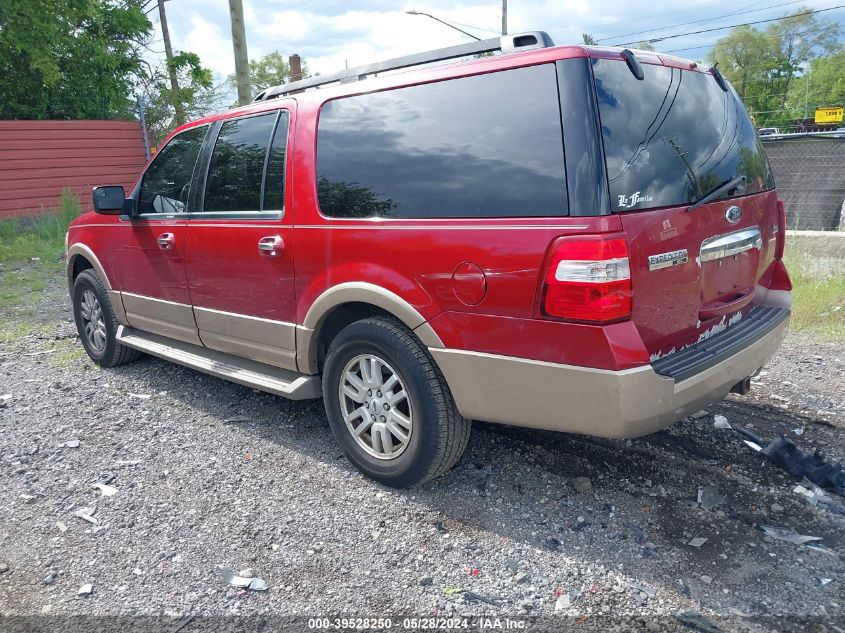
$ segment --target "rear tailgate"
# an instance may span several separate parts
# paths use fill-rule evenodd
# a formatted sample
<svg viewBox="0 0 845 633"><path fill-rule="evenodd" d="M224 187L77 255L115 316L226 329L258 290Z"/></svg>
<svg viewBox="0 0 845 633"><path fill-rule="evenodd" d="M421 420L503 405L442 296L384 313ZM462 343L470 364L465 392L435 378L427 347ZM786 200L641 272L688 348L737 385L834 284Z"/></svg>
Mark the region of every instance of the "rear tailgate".
<svg viewBox="0 0 845 633"><path fill-rule="evenodd" d="M740 320L754 307L754 288L773 260L778 220L778 202L769 166L752 123L735 92L709 72L651 55L642 57L643 78L639 80L621 57L592 59L613 212L620 214L628 244L633 295L632 317L653 359L669 354L721 332ZM713 201L698 206L694 203L717 191ZM746 179L722 191L721 187L741 176Z"/></svg>

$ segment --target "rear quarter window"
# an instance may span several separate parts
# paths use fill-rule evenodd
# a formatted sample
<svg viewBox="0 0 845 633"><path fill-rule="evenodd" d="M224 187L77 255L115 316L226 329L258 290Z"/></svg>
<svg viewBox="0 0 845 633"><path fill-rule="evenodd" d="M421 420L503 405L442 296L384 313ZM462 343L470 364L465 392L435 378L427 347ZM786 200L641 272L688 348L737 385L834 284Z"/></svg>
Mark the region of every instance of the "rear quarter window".
<svg viewBox="0 0 845 633"><path fill-rule="evenodd" d="M349 97L328 102L322 107L318 127L317 158L317 190L322 213L334 217L371 217L424 218L530 216L559 216L567 214L567 197L559 99L554 66L549 64Z"/></svg>
<svg viewBox="0 0 845 633"><path fill-rule="evenodd" d="M752 123L738 97L732 89L725 93L710 74L642 63L644 80L637 80L623 61L599 59L592 62L599 109L612 208L621 211L690 204L735 176L746 175L746 194L771 189L774 185L768 163Z"/></svg>

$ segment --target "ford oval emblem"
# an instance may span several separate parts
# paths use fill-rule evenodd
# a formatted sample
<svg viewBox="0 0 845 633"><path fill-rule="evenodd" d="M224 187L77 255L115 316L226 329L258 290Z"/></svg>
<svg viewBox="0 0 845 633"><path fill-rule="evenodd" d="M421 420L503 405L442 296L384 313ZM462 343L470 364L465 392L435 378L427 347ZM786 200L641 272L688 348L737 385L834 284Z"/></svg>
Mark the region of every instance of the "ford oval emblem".
<svg viewBox="0 0 845 633"><path fill-rule="evenodd" d="M742 211L740 207L736 206L731 206L725 211L725 216L728 222L732 224L735 224L739 222L742 216Z"/></svg>

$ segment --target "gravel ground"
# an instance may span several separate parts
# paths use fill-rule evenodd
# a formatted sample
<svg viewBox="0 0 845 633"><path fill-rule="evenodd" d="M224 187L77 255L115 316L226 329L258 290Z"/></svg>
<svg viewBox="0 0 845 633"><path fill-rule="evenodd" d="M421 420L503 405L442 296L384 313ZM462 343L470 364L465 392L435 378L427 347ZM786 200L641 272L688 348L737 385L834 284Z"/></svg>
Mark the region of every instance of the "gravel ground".
<svg viewBox="0 0 845 633"><path fill-rule="evenodd" d="M724 630L843 630L845 517L809 504L793 490L796 478L763 461L735 431L715 429L713 413L768 439L779 433L839 460L845 455L845 346L793 333L747 397L733 396L698 419L688 419L652 436L631 441L611 441L476 423L466 454L453 472L416 490L393 491L365 479L348 464L333 440L320 402L289 402L151 358L114 370L100 370L81 354L61 283L45 290L39 332L0 345L0 616L32 615L266 616L548 616L584 629L707 630L705 620L684 624L677 613L697 613ZM266 592L243 590L227 585L217 565L236 571L249 567L270 586ZM760 525L788 527L823 539L803 546L770 538ZM696 503L700 486L716 486L726 502L706 511ZM105 480L118 492L107 497L91 484ZM97 526L74 515L82 508L92 509ZM93 587L90 596L76 595L85 583ZM199 621L180 620L189 633ZM788 618L811 618L802 625Z"/></svg>

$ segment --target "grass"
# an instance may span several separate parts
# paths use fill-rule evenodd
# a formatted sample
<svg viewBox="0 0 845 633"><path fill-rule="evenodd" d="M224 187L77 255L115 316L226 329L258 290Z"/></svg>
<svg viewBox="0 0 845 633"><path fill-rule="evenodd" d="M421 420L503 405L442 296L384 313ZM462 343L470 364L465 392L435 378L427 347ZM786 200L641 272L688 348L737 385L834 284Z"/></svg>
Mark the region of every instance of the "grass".
<svg viewBox="0 0 845 633"><path fill-rule="evenodd" d="M66 188L62 193L60 206L57 210L32 217L18 218L0 221L0 263L39 261L49 263L57 261L63 252L65 235L70 224L82 211L79 200Z"/></svg>
<svg viewBox="0 0 845 633"><path fill-rule="evenodd" d="M845 273L826 274L811 255L796 248L787 249L786 262L793 284L793 314L790 327L795 330L809 331L829 340L845 341Z"/></svg>

